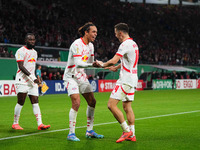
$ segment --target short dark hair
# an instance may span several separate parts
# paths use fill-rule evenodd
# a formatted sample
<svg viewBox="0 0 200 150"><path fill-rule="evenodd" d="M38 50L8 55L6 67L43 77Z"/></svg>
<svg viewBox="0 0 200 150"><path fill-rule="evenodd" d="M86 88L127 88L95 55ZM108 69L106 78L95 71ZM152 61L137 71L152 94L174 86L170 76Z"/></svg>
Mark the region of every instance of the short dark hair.
<svg viewBox="0 0 200 150"><path fill-rule="evenodd" d="M86 23L81 27L78 29L78 32L80 36L84 36L85 35L85 31L89 31L90 27L91 26L95 26L92 22L88 22Z"/></svg>
<svg viewBox="0 0 200 150"><path fill-rule="evenodd" d="M36 36L32 33L27 33L25 37L25 41L27 39L29 35L31 35Z"/></svg>
<svg viewBox="0 0 200 150"><path fill-rule="evenodd" d="M129 28L127 24L125 23L119 23L115 25L114 28L118 31L122 31L126 33L129 33Z"/></svg>

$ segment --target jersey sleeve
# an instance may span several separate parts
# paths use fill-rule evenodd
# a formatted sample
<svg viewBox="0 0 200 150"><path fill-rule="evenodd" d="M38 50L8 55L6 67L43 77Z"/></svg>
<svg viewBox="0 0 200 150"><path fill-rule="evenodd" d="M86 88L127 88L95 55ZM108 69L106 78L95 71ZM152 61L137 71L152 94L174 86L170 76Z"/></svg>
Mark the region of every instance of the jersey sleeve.
<svg viewBox="0 0 200 150"><path fill-rule="evenodd" d="M123 56L126 52L127 47L126 46L121 44L119 47L117 52L116 55L123 57Z"/></svg>
<svg viewBox="0 0 200 150"><path fill-rule="evenodd" d="M16 60L17 62L22 61L24 61L24 56L25 58L24 52L20 49L18 49L15 55Z"/></svg>
<svg viewBox="0 0 200 150"><path fill-rule="evenodd" d="M71 47L71 52L72 50L73 57L80 57L81 59L82 55L82 51L79 45L77 44L73 44Z"/></svg>

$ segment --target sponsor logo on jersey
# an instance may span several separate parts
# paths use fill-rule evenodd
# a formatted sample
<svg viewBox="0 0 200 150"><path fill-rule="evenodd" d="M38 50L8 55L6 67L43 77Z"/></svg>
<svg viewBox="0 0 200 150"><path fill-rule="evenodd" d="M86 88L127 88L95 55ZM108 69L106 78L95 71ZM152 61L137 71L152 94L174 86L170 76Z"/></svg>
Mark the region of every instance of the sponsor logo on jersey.
<svg viewBox="0 0 200 150"><path fill-rule="evenodd" d="M88 60L88 56L86 55L82 57L82 61L85 62Z"/></svg>
<svg viewBox="0 0 200 150"><path fill-rule="evenodd" d="M83 49L82 54L83 55L89 55L89 51L87 49Z"/></svg>
<svg viewBox="0 0 200 150"><path fill-rule="evenodd" d="M30 63L35 62L37 61L33 58L29 59L28 62L32 62Z"/></svg>

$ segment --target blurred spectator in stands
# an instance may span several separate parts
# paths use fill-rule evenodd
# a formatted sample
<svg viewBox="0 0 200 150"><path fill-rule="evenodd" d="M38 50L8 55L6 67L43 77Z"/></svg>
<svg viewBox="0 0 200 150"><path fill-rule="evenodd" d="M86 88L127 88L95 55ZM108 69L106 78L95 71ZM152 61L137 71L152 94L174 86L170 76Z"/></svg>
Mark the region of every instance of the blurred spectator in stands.
<svg viewBox="0 0 200 150"><path fill-rule="evenodd" d="M55 73L53 73L53 75L51 79L52 80L57 80L57 74Z"/></svg>
<svg viewBox="0 0 200 150"><path fill-rule="evenodd" d="M183 75L184 73L183 77L184 75L184 79L190 79L190 77L188 73L189 72L184 72Z"/></svg>
<svg viewBox="0 0 200 150"><path fill-rule="evenodd" d="M9 56L10 58L14 58L13 51L10 51Z"/></svg>
<svg viewBox="0 0 200 150"><path fill-rule="evenodd" d="M180 72L176 72L177 77L175 78L177 79L181 79L181 73Z"/></svg>
<svg viewBox="0 0 200 150"><path fill-rule="evenodd" d="M48 78L47 73L46 70L44 73L43 71L42 79L45 80L49 80L49 76Z"/></svg>
<svg viewBox="0 0 200 150"><path fill-rule="evenodd" d="M167 79L167 74L165 73L162 74L162 79Z"/></svg>
<svg viewBox="0 0 200 150"><path fill-rule="evenodd" d="M175 70L174 70L171 75L172 83L172 89L175 89L175 82L178 77Z"/></svg>
<svg viewBox="0 0 200 150"><path fill-rule="evenodd" d="M115 54L118 45L118 41L113 39L112 28L108 28L120 21L129 24L130 28L130 32L134 39L138 40L138 45L140 50L139 63L148 64L177 65L200 65L200 55L199 51L200 45L200 30L199 26L200 22L199 6L189 6L183 7L176 5L158 5L130 3L125 3L118 0L113 0L89 1L83 0L79 3L78 0L68 1L44 0L39 3L37 1L33 0L26 1L28 5L25 4L19 1L8 1L4 0L0 12L0 43L24 44L23 34L31 31L38 36L37 45L40 46L61 47L68 48L74 39L75 39L76 29L80 26L88 12L84 10L89 10L89 14L94 14L87 18L99 26L98 37L94 45L97 50L95 53L95 58L101 60L105 60L105 61ZM5 55L2 57L10 57Z"/></svg>
<svg viewBox="0 0 200 150"><path fill-rule="evenodd" d="M200 71L198 74L198 79L200 79Z"/></svg>
<svg viewBox="0 0 200 150"><path fill-rule="evenodd" d="M192 71L194 72L191 72L190 77L190 79L197 79L198 78L196 72Z"/></svg>
<svg viewBox="0 0 200 150"><path fill-rule="evenodd" d="M53 73L50 72L49 75L49 80L52 80Z"/></svg>
<svg viewBox="0 0 200 150"><path fill-rule="evenodd" d="M59 71L56 73L56 80L62 80L62 77Z"/></svg>
<svg viewBox="0 0 200 150"><path fill-rule="evenodd" d="M3 47L2 56L3 57L9 57L9 53L7 49L7 47L5 47L4 49Z"/></svg>
<svg viewBox="0 0 200 150"><path fill-rule="evenodd" d="M152 80L158 79L156 77L156 72L154 70L152 73Z"/></svg>
<svg viewBox="0 0 200 150"><path fill-rule="evenodd" d="M10 41L7 35L4 37L4 43L10 43Z"/></svg>
<svg viewBox="0 0 200 150"><path fill-rule="evenodd" d="M3 47L0 47L0 57L2 57L3 53L2 55L3 51Z"/></svg>
<svg viewBox="0 0 200 150"><path fill-rule="evenodd" d="M167 79L171 79L171 73L168 73L167 75Z"/></svg>
<svg viewBox="0 0 200 150"><path fill-rule="evenodd" d="M161 79L161 76L159 72L157 71L156 70L155 75L156 79Z"/></svg>

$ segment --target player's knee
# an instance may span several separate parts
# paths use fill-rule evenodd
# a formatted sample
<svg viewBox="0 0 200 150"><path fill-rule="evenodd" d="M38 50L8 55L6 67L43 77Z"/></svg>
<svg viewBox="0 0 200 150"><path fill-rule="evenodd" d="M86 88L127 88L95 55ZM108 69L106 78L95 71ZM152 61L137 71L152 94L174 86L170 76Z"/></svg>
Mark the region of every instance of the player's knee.
<svg viewBox="0 0 200 150"><path fill-rule="evenodd" d="M126 113L131 112L132 112L132 108L131 107L123 106L123 108Z"/></svg>
<svg viewBox="0 0 200 150"><path fill-rule="evenodd" d="M124 110L127 114L128 110L126 107L123 107Z"/></svg>
<svg viewBox="0 0 200 150"><path fill-rule="evenodd" d="M72 105L77 108L81 107L80 106L80 101L78 100L74 100L73 102L72 100Z"/></svg>
<svg viewBox="0 0 200 150"><path fill-rule="evenodd" d="M39 102L38 98L33 98L32 100L31 98L31 103L34 104L39 103Z"/></svg>
<svg viewBox="0 0 200 150"><path fill-rule="evenodd" d="M17 103L22 106L24 105L24 101L22 100L18 100L18 102Z"/></svg>

